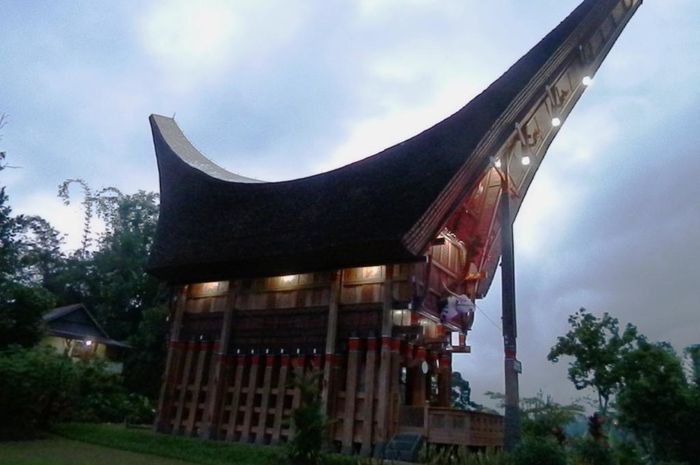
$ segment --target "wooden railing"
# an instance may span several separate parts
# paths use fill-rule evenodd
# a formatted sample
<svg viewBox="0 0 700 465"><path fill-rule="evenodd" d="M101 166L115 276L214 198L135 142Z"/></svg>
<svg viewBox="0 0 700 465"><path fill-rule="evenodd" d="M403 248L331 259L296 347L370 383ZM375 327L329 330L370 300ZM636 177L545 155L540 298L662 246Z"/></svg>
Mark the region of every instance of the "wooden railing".
<svg viewBox="0 0 700 465"><path fill-rule="evenodd" d="M409 433L422 434L428 443L435 444L447 444L474 447L501 448L503 444L503 417L495 414L459 410L448 408L425 406L427 407L402 407L400 412L399 425L399 433Z"/></svg>

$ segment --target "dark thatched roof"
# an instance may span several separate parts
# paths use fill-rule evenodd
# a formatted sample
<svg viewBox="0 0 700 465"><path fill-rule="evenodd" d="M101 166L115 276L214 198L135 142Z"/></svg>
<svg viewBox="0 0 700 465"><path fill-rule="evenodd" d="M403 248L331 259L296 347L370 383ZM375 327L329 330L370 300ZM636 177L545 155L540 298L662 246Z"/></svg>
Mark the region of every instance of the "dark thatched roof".
<svg viewBox="0 0 700 465"><path fill-rule="evenodd" d="M131 348L128 344L111 339L104 329L98 323L84 305L80 303L56 308L49 311L42 316L43 321L48 335L69 339L86 340L92 340L110 346L122 348Z"/></svg>
<svg viewBox="0 0 700 465"><path fill-rule="evenodd" d="M576 39L590 29L594 17L611 10L614 0L586 0L560 24L495 82L458 112L416 136L375 155L332 171L305 178L281 182L262 182L229 173L206 159L188 142L173 119L156 115L150 117L160 176L161 200L159 224L149 263L149 271L157 277L172 282L191 282L257 276L268 276L356 266L416 260L445 223L469 188L488 165L488 155L476 157L474 153L479 144L501 126L513 127L513 121L502 121L506 112L512 112L515 100L534 99L530 86L559 53L572 53Z"/></svg>

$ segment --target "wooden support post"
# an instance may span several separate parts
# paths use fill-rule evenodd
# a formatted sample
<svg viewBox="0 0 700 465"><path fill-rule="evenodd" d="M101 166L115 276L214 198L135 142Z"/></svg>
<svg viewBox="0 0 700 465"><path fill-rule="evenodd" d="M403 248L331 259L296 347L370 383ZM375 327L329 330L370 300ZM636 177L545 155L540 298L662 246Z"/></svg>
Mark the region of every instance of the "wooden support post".
<svg viewBox="0 0 700 465"><path fill-rule="evenodd" d="M360 455L365 456L370 456L372 451L373 436L374 430L374 405L375 383L375 375L377 371L376 361L377 357L377 340L373 337L367 338L367 347L365 363L365 372L363 418L362 444L361 446Z"/></svg>
<svg viewBox="0 0 700 465"><path fill-rule="evenodd" d="M192 393L188 417L185 426L185 434L189 436L195 432L196 422L196 417L200 407L200 401L203 375L206 368L206 360L209 353L210 344L206 343L196 343L194 349L197 354L197 361L195 367L195 376L192 388Z"/></svg>
<svg viewBox="0 0 700 465"><path fill-rule="evenodd" d="M390 438L388 438L390 393L391 387L391 339L392 331L393 285L393 266L388 264L385 268L385 278L383 288L382 333L382 338L380 354L380 359L377 408L377 441L375 449L375 456L383 456L385 446Z"/></svg>
<svg viewBox="0 0 700 465"><path fill-rule="evenodd" d="M427 362L427 355L425 347L420 346L416 348L415 357L415 366L412 379L412 405L417 406L421 406L425 405L427 400L426 391L426 376L423 370L423 364Z"/></svg>
<svg viewBox="0 0 700 465"><path fill-rule="evenodd" d="M207 394L207 400L200 430L200 438L217 439L220 433L223 400L227 391L229 371L230 366L225 362L229 349L234 310L237 293L234 281L229 281L228 293L223 313L222 326L218 343L214 347L214 352L212 361L213 367Z"/></svg>
<svg viewBox="0 0 700 465"><path fill-rule="evenodd" d="M275 366L276 356L272 355L267 355L265 359L265 368L261 395L260 410L255 441L256 444L264 444L265 442L267 421L271 388L272 376Z"/></svg>
<svg viewBox="0 0 700 465"><path fill-rule="evenodd" d="M243 442L249 442L250 437L252 420L254 411L254 401L256 396L258 372L260 361L260 357L257 355L252 355L251 358L250 368L248 380L247 391L242 431L240 441Z"/></svg>
<svg viewBox="0 0 700 465"><path fill-rule="evenodd" d="M332 361L335 355L337 342L337 333L340 293L342 284L342 270L334 272L331 282L327 331L326 336L326 344L325 348L326 362L324 366L321 394L322 406L322 410L328 418L331 416L336 387L333 382L338 378L334 378L332 373L333 365Z"/></svg>
<svg viewBox="0 0 700 465"><path fill-rule="evenodd" d="M513 219L511 214L507 162L504 165L504 178L502 182L500 204L500 221L502 258L501 263L502 291L502 314L504 349L505 393L504 446L506 451L512 451L520 441L520 427L518 374L516 370L517 344L515 277L513 228Z"/></svg>
<svg viewBox="0 0 700 465"><path fill-rule="evenodd" d="M304 377L305 357L302 355L298 355L292 359L293 375L293 379L296 384L304 382ZM292 413L301 405L301 391L299 387L295 387L293 393L292 405L291 409ZM292 438L294 434L295 426L292 421L290 426L288 439Z"/></svg>
<svg viewBox="0 0 700 465"><path fill-rule="evenodd" d="M240 355L236 357L236 362L234 382L233 388L230 414L228 424L226 436L226 441L232 441L236 439L236 431L238 424L238 418L241 402L240 403L242 390L243 377L246 367L246 361L247 357Z"/></svg>
<svg viewBox="0 0 700 465"><path fill-rule="evenodd" d="M388 413L387 438L391 438L396 432L398 428L398 419L400 403L399 390L401 358L400 354L401 340L394 338L391 342L391 358L390 381L390 393L388 409Z"/></svg>
<svg viewBox="0 0 700 465"><path fill-rule="evenodd" d="M173 318L170 327L170 340L165 367L165 370L160 393L156 420L155 423L155 430L162 432L167 432L171 431L172 425L172 411L176 386L178 381L178 376L181 366L183 346L180 342L180 336L183 316L187 302L187 287L184 286L176 292L173 303L174 311Z"/></svg>
<svg viewBox="0 0 700 465"><path fill-rule="evenodd" d="M345 405L343 417L342 447L341 452L344 454L351 454L353 450L355 418L355 409L357 393L357 383L358 379L360 340L354 336L349 339L349 348L347 370L347 378L345 393Z"/></svg>
<svg viewBox="0 0 700 465"><path fill-rule="evenodd" d="M188 344L185 350L185 360L183 369L179 380L178 380L180 389L178 399L178 403L176 409L176 415L173 424L173 431L178 434L182 433L181 429L183 416L185 408L185 403L189 386L189 381L196 342L192 339Z"/></svg>
<svg viewBox="0 0 700 465"><path fill-rule="evenodd" d="M449 407L451 400L451 354L448 352L443 352L440 356L439 360L438 379L438 406L443 407Z"/></svg>
<svg viewBox="0 0 700 465"><path fill-rule="evenodd" d="M348 342L348 367L347 382L345 386L345 409L343 412L343 435L341 452L344 454L352 454L352 447L355 435L355 402L357 398L357 376L360 354L360 340L352 336Z"/></svg>
<svg viewBox="0 0 700 465"><path fill-rule="evenodd" d="M275 410L273 424L273 430L271 440L271 444L274 445L279 444L281 436L282 422L284 415L284 410L287 388L287 376L290 359L288 355L285 354L281 356L280 362L279 375L277 386Z"/></svg>

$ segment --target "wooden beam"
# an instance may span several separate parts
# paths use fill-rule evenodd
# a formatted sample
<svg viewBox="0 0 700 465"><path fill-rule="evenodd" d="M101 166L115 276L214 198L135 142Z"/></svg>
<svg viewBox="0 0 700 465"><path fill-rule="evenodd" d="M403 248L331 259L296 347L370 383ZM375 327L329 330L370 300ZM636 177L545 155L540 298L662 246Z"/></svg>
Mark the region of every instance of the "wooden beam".
<svg viewBox="0 0 700 465"><path fill-rule="evenodd" d="M195 376L194 383L192 387L192 395L189 404L189 412L185 427L185 434L192 435L195 431L195 427L196 417L199 410L200 400L199 402L201 392L203 375L206 368L207 357L210 351L210 344L205 342L201 342L195 345L195 350L198 356L195 368Z"/></svg>

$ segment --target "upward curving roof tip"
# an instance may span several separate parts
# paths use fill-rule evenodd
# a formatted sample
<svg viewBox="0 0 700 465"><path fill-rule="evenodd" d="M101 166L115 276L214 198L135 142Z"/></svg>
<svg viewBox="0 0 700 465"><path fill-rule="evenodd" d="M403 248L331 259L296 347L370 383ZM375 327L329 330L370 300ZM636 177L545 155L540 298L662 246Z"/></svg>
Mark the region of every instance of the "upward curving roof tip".
<svg viewBox="0 0 700 465"><path fill-rule="evenodd" d="M200 151L196 149L186 137L173 118L166 117L161 115L152 114L149 118L153 132L158 131L162 138L165 144L169 146L173 153L190 166L206 174L210 177L230 182L247 183L258 183L263 181L233 173L221 167L203 155Z"/></svg>

